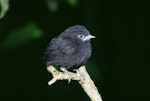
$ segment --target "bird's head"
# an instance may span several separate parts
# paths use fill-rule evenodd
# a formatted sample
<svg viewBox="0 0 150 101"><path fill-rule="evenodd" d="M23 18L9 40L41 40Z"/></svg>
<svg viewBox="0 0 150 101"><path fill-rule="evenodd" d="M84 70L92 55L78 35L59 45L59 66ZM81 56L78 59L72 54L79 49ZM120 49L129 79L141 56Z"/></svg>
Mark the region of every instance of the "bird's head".
<svg viewBox="0 0 150 101"><path fill-rule="evenodd" d="M68 28L63 32L62 32L60 36L63 37L69 38L73 40L76 40L77 42L77 40L81 42L91 41L90 40L91 38L95 38L96 37L90 34L90 33L84 26L80 25L75 25L73 26Z"/></svg>

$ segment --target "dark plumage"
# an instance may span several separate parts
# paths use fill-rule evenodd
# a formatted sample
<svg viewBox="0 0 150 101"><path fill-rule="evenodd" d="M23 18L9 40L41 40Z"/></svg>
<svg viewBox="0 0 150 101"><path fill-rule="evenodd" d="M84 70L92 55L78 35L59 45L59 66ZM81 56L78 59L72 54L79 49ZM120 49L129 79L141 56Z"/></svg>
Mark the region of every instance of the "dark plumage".
<svg viewBox="0 0 150 101"><path fill-rule="evenodd" d="M77 68L85 64L88 59L90 58L92 50L91 46L90 41L91 38L95 38L95 36L90 35L89 31L83 26L81 25L76 25L68 28L57 37L52 39L48 46L44 55L44 59L46 66L52 65L57 67L61 67L66 69L68 70L72 69Z"/></svg>

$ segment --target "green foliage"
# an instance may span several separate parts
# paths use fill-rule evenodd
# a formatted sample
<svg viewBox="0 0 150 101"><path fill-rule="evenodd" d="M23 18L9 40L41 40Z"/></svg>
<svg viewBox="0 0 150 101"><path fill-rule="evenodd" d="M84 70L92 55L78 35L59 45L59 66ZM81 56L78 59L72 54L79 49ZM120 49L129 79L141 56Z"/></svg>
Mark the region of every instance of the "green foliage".
<svg viewBox="0 0 150 101"><path fill-rule="evenodd" d="M58 10L61 3L61 0L46 0L46 4L47 4L49 10L53 12L59 11ZM70 6L74 7L78 5L78 0L66 0L64 1L70 5Z"/></svg>
<svg viewBox="0 0 150 101"><path fill-rule="evenodd" d="M76 6L78 4L78 0L65 0L72 6Z"/></svg>
<svg viewBox="0 0 150 101"><path fill-rule="evenodd" d="M59 1L57 0L46 0L46 4L47 4L49 10L53 12L56 12L58 10L59 6Z"/></svg>
<svg viewBox="0 0 150 101"><path fill-rule="evenodd" d="M9 35L4 41L1 48L5 50L16 48L26 44L34 40L35 39L42 37L43 33L41 29L39 29L35 23L31 23L29 24L28 24L24 26L21 28L15 30L10 33Z"/></svg>
<svg viewBox="0 0 150 101"><path fill-rule="evenodd" d="M1 9L0 14L0 19L4 17L5 13L8 11L9 7L9 0L0 0L0 5Z"/></svg>

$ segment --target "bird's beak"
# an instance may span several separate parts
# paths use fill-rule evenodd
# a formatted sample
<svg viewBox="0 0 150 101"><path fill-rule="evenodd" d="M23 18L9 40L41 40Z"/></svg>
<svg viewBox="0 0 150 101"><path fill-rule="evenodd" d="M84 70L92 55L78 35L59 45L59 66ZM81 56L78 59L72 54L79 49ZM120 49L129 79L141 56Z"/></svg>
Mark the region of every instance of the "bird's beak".
<svg viewBox="0 0 150 101"><path fill-rule="evenodd" d="M84 41L90 40L91 38L95 38L95 36L91 35L86 36L83 40Z"/></svg>

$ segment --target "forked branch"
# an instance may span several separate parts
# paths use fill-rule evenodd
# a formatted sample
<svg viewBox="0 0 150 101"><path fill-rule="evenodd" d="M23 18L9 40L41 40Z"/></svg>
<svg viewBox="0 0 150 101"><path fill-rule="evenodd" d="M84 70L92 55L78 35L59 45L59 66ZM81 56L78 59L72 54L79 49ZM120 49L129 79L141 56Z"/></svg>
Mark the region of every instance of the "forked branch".
<svg viewBox="0 0 150 101"><path fill-rule="evenodd" d="M101 95L99 93L97 88L87 72L85 66L81 66L77 71L76 73L70 72L66 70L65 70L62 72L61 72L57 70L52 66L48 66L47 69L49 73L50 71L51 75L52 73L53 79L52 79L47 83L50 85L51 85L57 81L58 80L69 80L67 81L73 80L77 80L83 89L89 97L90 97L91 101L102 101Z"/></svg>

